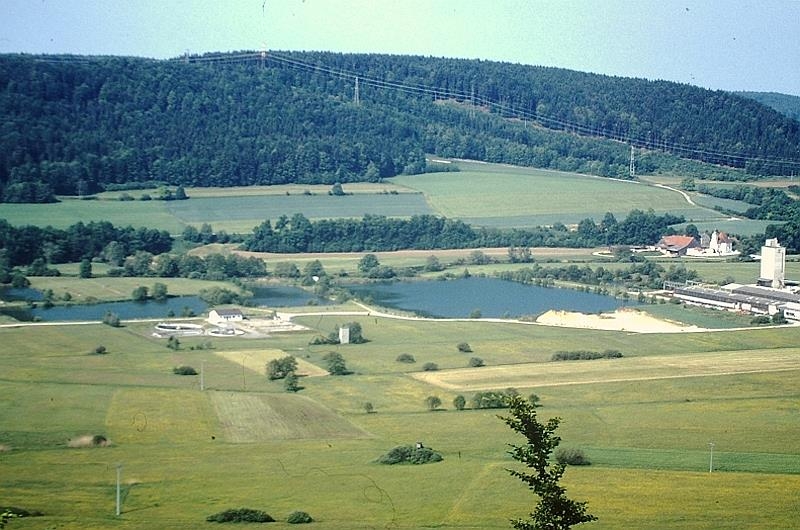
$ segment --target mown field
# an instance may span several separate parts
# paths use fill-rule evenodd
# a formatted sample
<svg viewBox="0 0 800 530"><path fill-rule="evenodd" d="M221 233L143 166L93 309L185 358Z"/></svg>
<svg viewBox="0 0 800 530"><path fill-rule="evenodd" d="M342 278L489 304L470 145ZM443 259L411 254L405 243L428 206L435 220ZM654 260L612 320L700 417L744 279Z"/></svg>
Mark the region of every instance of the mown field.
<svg viewBox="0 0 800 530"><path fill-rule="evenodd" d="M789 528L796 520L800 482L800 444L797 433L800 328L791 328L676 335L642 335L480 322L437 322L358 317L368 344L309 347L309 339L354 318L328 313L296 317L313 330L263 339L212 339L212 349L191 349L207 339L185 338L177 352L150 335L150 323L130 323L119 330L101 325L0 328L4 369L0 378L0 468L0 502L44 512L43 517L15 520L8 528L201 528L207 515L226 508L245 506L263 509L281 521L293 510L307 510L316 520L314 528L507 528L510 517L525 516L534 497L504 470L516 465L506 454L507 443L521 442L497 417L499 410L455 410L451 403L458 393L470 399L475 387L516 388L523 396L535 391L542 399L542 417L561 416L562 446L584 449L594 465L568 469L564 481L570 495L589 502L590 511L601 519L585 528ZM311 365L325 366L321 358L331 350L341 353L353 375L303 377L299 394L286 393L280 381L268 381L257 362L288 353ZM418 442L443 452L444 462L423 466L380 466L373 461L393 446ZM626 357L612 361L546 362L556 350L619 349ZM67 441L93 434L107 435L112 445L102 448L70 448ZM122 465L122 516L113 516L116 465ZM205 392L200 390L199 377L173 375L172 367L187 364L203 369ZM425 362L437 362L441 371L424 373L440 380L428 382L418 377ZM424 399L432 394L442 398L442 411L428 412ZM469 356L483 357L486 368L465 369ZM714 473L709 473L708 442L715 442ZM395 360L400 353L413 354L417 362L408 365ZM98 343L107 346L108 355L87 355ZM469 341L473 354L458 353L456 343ZM375 412L366 414L363 403L372 402Z"/></svg>
<svg viewBox="0 0 800 530"><path fill-rule="evenodd" d="M85 222L107 220L116 225L157 228L178 234L188 225L198 226L209 222L215 231L224 230L230 233L248 233L264 220L301 213L310 219L337 218L359 218L366 214L406 217L419 214L435 214L457 219L479 226L523 228L556 223L575 224L587 217L599 222L608 211L622 220L633 208L682 215L689 221L711 226L725 222L721 229L736 233L751 233L762 225L750 227L748 221L728 222L726 216L710 208L690 205L681 194L643 182L635 183L561 172L458 161L461 172L394 177L383 183L344 184L345 196L330 196L328 186L285 186L241 188L188 188L189 201L165 201L117 200L124 193L137 200L144 193L157 197L158 189L100 193L96 200L63 199L60 203L39 205L0 204L0 216L14 225L31 224L64 228L80 220Z"/></svg>
<svg viewBox="0 0 800 530"><path fill-rule="evenodd" d="M689 204L682 195L673 191L637 182L622 181L554 171L465 162L458 161L461 172L393 177L392 182L423 192L434 209L440 214L482 226L507 227L528 227L555 223L576 224L584 218L592 218L598 223L608 211L621 220L633 209L647 210L651 208L658 213L670 213L697 221L723 220L725 216L710 209Z"/></svg>

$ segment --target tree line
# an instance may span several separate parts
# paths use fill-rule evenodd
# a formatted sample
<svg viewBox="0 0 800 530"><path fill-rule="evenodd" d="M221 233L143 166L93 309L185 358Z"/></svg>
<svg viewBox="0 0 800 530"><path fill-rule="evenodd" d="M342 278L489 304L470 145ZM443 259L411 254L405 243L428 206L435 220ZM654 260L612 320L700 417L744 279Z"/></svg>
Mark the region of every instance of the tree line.
<svg viewBox="0 0 800 530"><path fill-rule="evenodd" d="M624 221L617 221L613 214L607 213L599 224L588 218L579 223L577 230L572 231L562 224L525 230L521 229L505 230L486 228L476 229L461 221L432 215L415 215L408 219L390 218L378 215L366 215L361 219L332 219L311 221L301 214L296 214L291 217L281 216L274 224L268 219L256 227L243 243L242 248L250 251L279 253L389 251L405 249L441 249L491 247L525 247L544 246L587 247L622 244L633 245L653 244L665 234L673 233L670 225L683 222L684 218L668 214L658 215L651 211L632 210Z"/></svg>

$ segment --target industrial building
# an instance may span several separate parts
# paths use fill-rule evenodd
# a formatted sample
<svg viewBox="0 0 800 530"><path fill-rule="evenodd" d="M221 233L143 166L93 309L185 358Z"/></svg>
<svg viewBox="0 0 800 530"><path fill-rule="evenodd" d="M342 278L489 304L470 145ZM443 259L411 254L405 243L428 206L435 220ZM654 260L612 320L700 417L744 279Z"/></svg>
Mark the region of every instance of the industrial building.
<svg viewBox="0 0 800 530"><path fill-rule="evenodd" d="M761 250L760 274L755 284L747 285L733 283L723 286L712 286L695 282L688 282L681 284L666 282L664 286L666 290L671 290L674 297L688 304L740 312L765 315L773 315L781 311L786 319L800 321L800 289L795 285L790 287L785 277L785 248L781 246L776 239L767 239Z"/></svg>

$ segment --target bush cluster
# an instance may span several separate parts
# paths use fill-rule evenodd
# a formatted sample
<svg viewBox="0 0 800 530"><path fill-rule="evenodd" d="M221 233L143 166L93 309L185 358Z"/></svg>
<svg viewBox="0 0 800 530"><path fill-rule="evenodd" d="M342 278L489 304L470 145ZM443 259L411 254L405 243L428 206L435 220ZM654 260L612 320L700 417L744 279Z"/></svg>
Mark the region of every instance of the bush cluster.
<svg viewBox="0 0 800 530"><path fill-rule="evenodd" d="M197 371L193 367L184 365L173 368L173 373L177 375L197 375Z"/></svg>
<svg viewBox="0 0 800 530"><path fill-rule="evenodd" d="M555 457L558 463L565 465L590 465L591 462L582 450L573 448L559 448L555 453Z"/></svg>
<svg viewBox="0 0 800 530"><path fill-rule="evenodd" d="M559 351L553 354L550 361L590 360L599 359L605 359L622 358L623 356L621 352L617 350L609 350L611 349L601 352L585 350L567 351Z"/></svg>
<svg viewBox="0 0 800 530"><path fill-rule="evenodd" d="M406 353L404 353L397 356L396 361L398 362L412 364L410 363L415 363L416 361L413 355Z"/></svg>
<svg viewBox="0 0 800 530"><path fill-rule="evenodd" d="M472 401L472 405L474 409L508 408L510 399L518 395L515 389L508 389L505 391L489 391L476 393L473 397Z"/></svg>
<svg viewBox="0 0 800 530"><path fill-rule="evenodd" d="M292 524L304 524L313 522L313 518L306 512L302 511L296 511L291 513L287 519L287 523Z"/></svg>
<svg viewBox="0 0 800 530"><path fill-rule="evenodd" d="M443 458L441 454L429 448L419 446L405 445L403 446L396 446L387 453L379 458L378 463L383 464L390 465L407 463L410 464L424 464L442 461Z"/></svg>
<svg viewBox="0 0 800 530"><path fill-rule="evenodd" d="M289 355L278 359L270 360L266 366L266 370L268 379L272 380L285 378L290 373L294 373L297 368L297 362L294 356Z"/></svg>
<svg viewBox="0 0 800 530"><path fill-rule="evenodd" d="M263 523L276 521L270 515L263 511L247 508L238 508L225 510L211 515L206 518L206 521L211 522L225 523L234 522L248 522Z"/></svg>

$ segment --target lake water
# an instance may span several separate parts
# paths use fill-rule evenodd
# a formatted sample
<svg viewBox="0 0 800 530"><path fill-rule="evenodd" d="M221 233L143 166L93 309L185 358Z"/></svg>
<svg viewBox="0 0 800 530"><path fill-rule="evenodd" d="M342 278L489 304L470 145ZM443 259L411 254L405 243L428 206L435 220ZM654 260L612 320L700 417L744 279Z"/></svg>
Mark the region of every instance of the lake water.
<svg viewBox="0 0 800 530"><path fill-rule="evenodd" d="M552 309L593 313L600 311L612 311L624 305L637 305L636 302L618 300L613 297L567 289L541 287L492 278L478 278L474 277L443 281L424 281L398 282L364 285L353 285L348 287L363 299L369 299L382 306L409 311L425 316L448 318L468 317L474 310L479 310L482 317L518 317L528 315L537 315Z"/></svg>
<svg viewBox="0 0 800 530"><path fill-rule="evenodd" d="M45 308L41 306L42 294L34 289L25 289L7 289L2 292L3 298L7 300L28 301L38 302L37 307L6 311L15 318L26 321L39 320L47 322L56 321L100 321L108 311L117 314L121 320L140 319L154 319L167 318L170 313L179 317L189 310L200 317L208 311L208 305L197 296L185 296L171 297L162 302L152 300L145 302L123 301L82 305L56 306ZM251 301L254 306L263 307L289 307L309 305L324 305L330 302L302 289L286 286L262 287L253 289L254 295Z"/></svg>

